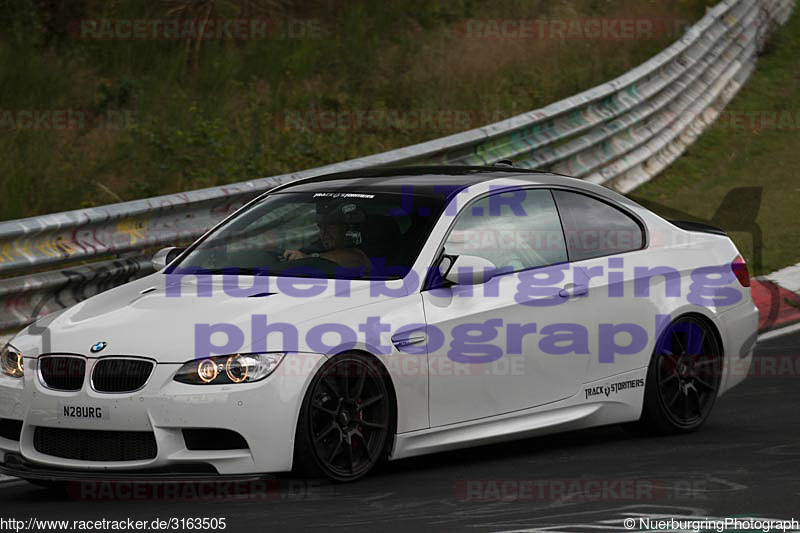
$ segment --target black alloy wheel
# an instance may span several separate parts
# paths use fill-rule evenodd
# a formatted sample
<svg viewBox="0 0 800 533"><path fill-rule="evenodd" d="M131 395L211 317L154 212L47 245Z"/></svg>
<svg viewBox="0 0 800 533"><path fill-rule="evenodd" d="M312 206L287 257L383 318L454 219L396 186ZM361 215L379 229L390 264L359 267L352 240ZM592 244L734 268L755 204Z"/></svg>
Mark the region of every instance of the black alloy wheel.
<svg viewBox="0 0 800 533"><path fill-rule="evenodd" d="M685 316L677 319L666 328L656 345L648 372L643 411L641 423L649 433L662 434L686 432L696 429L704 423L710 414L719 391L723 366L722 348L716 334L706 321L694 316Z"/></svg>
<svg viewBox="0 0 800 533"><path fill-rule="evenodd" d="M364 476L379 462L385 458L394 428L394 411L392 397L387 387L382 369L377 362L366 356L345 354L336 357L326 362L312 381L306 394L298 423L295 464L306 474L321 475L336 482L349 482Z"/></svg>

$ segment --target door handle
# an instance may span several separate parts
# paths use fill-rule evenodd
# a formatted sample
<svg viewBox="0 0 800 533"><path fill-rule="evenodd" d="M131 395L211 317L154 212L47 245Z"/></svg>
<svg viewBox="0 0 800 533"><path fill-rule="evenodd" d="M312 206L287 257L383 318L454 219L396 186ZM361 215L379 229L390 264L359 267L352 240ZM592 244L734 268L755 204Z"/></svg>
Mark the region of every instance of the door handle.
<svg viewBox="0 0 800 533"><path fill-rule="evenodd" d="M427 335L423 332L416 332L409 335L407 334L399 335L392 337L391 342L399 349L402 347L427 342Z"/></svg>
<svg viewBox="0 0 800 533"><path fill-rule="evenodd" d="M588 285L576 285L572 283L569 283L562 288L558 293L560 297L565 298L569 298L572 296L583 296L588 294L589 290Z"/></svg>

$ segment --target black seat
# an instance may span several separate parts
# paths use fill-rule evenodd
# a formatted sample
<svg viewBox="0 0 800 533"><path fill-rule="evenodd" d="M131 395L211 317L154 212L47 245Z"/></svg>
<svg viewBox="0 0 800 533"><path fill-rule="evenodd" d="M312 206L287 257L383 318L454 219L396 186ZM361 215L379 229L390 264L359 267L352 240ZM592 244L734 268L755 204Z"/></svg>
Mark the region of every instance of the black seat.
<svg viewBox="0 0 800 533"><path fill-rule="evenodd" d="M371 260L379 258L384 258L387 266L397 265L404 256L405 244L396 217L381 215L374 215L368 217L366 225L366 245L367 253Z"/></svg>

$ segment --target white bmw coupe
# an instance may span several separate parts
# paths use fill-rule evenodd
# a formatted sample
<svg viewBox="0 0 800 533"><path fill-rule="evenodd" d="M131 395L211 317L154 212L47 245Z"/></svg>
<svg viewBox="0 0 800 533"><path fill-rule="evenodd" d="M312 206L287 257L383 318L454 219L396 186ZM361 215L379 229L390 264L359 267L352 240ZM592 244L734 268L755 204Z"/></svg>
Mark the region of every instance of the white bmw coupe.
<svg viewBox="0 0 800 533"><path fill-rule="evenodd" d="M746 377L756 339L757 319L746 264L723 231L697 223L669 222L609 189L568 177L498 166L494 167L426 167L367 170L310 178L282 185L254 199L185 249L164 249L154 257L155 273L98 295L28 326L3 347L0 380L0 471L42 484L75 479L173 475L233 478L294 470L343 482L358 479L380 462L514 438L620 423L658 434L694 431L707 419L716 399Z"/></svg>

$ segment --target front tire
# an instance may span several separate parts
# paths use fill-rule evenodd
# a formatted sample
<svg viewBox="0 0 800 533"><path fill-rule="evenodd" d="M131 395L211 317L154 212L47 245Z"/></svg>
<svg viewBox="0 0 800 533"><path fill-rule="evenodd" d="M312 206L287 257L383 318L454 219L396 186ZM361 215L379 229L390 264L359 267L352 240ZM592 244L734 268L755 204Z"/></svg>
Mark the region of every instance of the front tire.
<svg viewBox="0 0 800 533"><path fill-rule="evenodd" d="M722 348L713 326L703 319L693 316L683 316L671 323L663 333L657 343L648 369L642 417L637 425L637 429L646 434L655 435L677 434L693 431L701 426L709 416L718 394L721 381L723 358Z"/></svg>
<svg viewBox="0 0 800 533"><path fill-rule="evenodd" d="M394 407L383 369L373 358L357 354L343 354L327 361L313 379L304 398L298 421L295 443L295 469L304 475L312 477L323 477L336 482L352 482L364 476L386 457L394 430Z"/></svg>

